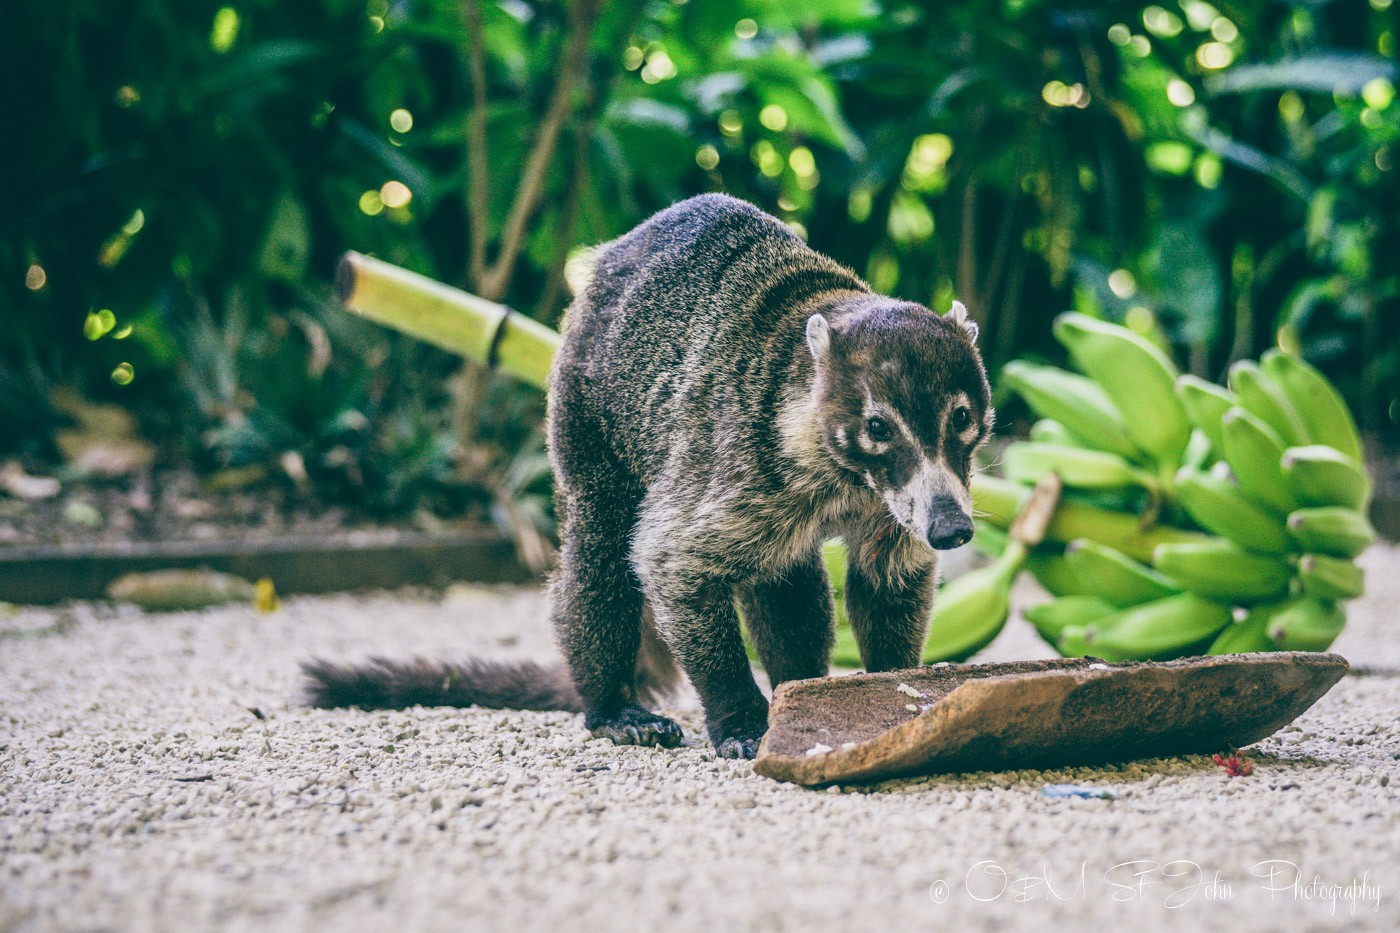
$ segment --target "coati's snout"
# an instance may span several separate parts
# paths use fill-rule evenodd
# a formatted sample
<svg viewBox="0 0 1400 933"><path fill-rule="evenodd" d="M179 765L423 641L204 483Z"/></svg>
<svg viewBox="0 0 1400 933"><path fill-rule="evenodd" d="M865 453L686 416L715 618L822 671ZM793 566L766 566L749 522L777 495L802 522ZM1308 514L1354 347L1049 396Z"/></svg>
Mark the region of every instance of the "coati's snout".
<svg viewBox="0 0 1400 933"><path fill-rule="evenodd" d="M952 549L969 542L973 532L970 480L973 454L988 436L994 419L986 375L976 344L977 328L959 302L943 317L921 306L878 296L863 296L827 315L815 314L808 319L806 338L815 363L814 396L823 443L829 455L857 481L880 494L894 519L919 540L936 549Z"/></svg>
<svg viewBox="0 0 1400 933"><path fill-rule="evenodd" d="M971 516L964 508L961 502L951 496L940 496L931 503L927 540L933 549L944 550L960 547L970 541L973 534L973 525Z"/></svg>

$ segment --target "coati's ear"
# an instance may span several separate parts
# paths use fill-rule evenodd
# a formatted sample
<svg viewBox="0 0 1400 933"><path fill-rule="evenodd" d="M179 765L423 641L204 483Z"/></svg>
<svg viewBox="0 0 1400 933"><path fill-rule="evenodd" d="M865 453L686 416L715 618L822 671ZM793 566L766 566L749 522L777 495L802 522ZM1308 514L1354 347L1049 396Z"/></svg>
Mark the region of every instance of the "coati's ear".
<svg viewBox="0 0 1400 933"><path fill-rule="evenodd" d="M819 363L828 355L830 348L830 330L828 322L822 314L818 313L809 317L806 326L806 338L809 349L815 361Z"/></svg>
<svg viewBox="0 0 1400 933"><path fill-rule="evenodd" d="M969 318L967 310L960 301L954 300L947 315L955 325L961 329L971 343L976 344L980 332L977 323Z"/></svg>

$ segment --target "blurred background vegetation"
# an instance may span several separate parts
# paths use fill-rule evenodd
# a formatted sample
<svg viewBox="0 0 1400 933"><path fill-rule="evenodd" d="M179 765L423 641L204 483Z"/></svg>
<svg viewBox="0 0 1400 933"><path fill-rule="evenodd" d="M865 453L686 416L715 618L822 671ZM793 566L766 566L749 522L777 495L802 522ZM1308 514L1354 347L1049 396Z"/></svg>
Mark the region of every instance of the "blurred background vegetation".
<svg viewBox="0 0 1400 933"><path fill-rule="evenodd" d="M383 515L421 510L549 531L548 478L539 432L539 395L339 312L329 286L338 254L351 247L484 294L553 324L568 300L563 271L572 249L618 235L656 210L691 194L721 189L759 204L886 292L944 309L955 295L981 320L991 370L1018 355L1055 355L1049 321L1069 307L1121 321L1164 342L1188 369L1217 379L1230 361L1276 344L1299 349L1339 383L1374 439L1400 433L1400 106L1395 100L1398 18L1390 0L1115 3L712 0L249 0L225 4L178 0L15 0L8 18L18 84L6 105L12 186L0 227L0 453L37 470L79 460L73 425L116 419L149 450L139 465L178 465L230 483L274 484Z"/></svg>

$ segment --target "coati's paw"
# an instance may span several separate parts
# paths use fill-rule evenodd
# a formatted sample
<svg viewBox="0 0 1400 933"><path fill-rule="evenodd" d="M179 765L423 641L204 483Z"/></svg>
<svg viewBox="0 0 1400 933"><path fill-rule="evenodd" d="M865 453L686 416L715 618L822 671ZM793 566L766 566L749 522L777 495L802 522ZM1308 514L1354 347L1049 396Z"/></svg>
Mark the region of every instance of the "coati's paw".
<svg viewBox="0 0 1400 933"><path fill-rule="evenodd" d="M717 756L721 758L744 759L752 759L756 757L761 738L742 738L735 736L731 736L720 741L715 747Z"/></svg>
<svg viewBox="0 0 1400 933"><path fill-rule="evenodd" d="M678 746L684 739L683 730L675 721L637 706L624 707L610 716L588 717L586 724L593 736L610 739L616 745L639 745L672 748Z"/></svg>
<svg viewBox="0 0 1400 933"><path fill-rule="evenodd" d="M762 738L767 729L767 703L760 706L710 722L708 730L717 754L720 758L754 759Z"/></svg>

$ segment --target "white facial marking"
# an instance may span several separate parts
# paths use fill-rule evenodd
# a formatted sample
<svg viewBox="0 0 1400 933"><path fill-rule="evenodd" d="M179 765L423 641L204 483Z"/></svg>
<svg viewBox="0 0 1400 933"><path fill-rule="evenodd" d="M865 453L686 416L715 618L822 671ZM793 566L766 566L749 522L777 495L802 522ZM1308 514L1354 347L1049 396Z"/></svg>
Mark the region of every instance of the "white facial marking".
<svg viewBox="0 0 1400 933"><path fill-rule="evenodd" d="M967 514L971 516L972 506L970 493L941 457L934 459L924 457L919 469L905 486L899 489L886 491L883 497L892 515L920 541L927 541L931 523L930 507L934 500L945 496L953 498Z"/></svg>
<svg viewBox="0 0 1400 933"><path fill-rule="evenodd" d="M863 383L864 397L864 405L862 415L862 425L857 437L858 444L863 451L873 455L881 455L887 452L891 446L891 441L878 441L870 437L865 426L871 417L879 417L889 421L893 419L876 405L868 385Z"/></svg>
<svg viewBox="0 0 1400 933"><path fill-rule="evenodd" d="M949 402L943 414L944 432L951 430L951 421L953 414L960 408L966 408L971 415L971 400L965 392L958 392ZM970 444L978 434L979 426L975 420L970 420L968 426L956 433L965 444Z"/></svg>

